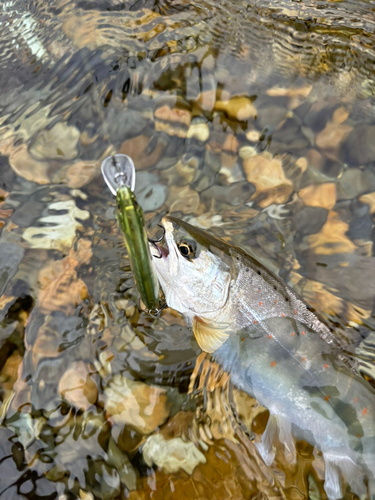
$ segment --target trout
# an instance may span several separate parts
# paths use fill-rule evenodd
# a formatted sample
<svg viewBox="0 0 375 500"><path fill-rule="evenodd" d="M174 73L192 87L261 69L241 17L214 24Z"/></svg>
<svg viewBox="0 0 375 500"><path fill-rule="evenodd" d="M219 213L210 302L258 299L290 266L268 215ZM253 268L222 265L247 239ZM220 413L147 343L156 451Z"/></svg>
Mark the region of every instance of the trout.
<svg viewBox="0 0 375 500"><path fill-rule="evenodd" d="M321 451L325 462L325 476L324 487L329 500L335 500L343 497L342 478L346 480L352 492L360 496L375 498L375 391L367 381L347 362L333 333L292 289L255 259L240 249L173 217L163 217L162 222L164 236L160 241L150 243L157 275L168 306L180 312L193 330L196 339L202 350L212 354L213 358L229 373L233 384L253 397L271 413L267 426L257 447L262 458L268 466L274 461L273 440L277 433L285 448L285 456L290 463L296 460L295 439L304 440Z"/></svg>

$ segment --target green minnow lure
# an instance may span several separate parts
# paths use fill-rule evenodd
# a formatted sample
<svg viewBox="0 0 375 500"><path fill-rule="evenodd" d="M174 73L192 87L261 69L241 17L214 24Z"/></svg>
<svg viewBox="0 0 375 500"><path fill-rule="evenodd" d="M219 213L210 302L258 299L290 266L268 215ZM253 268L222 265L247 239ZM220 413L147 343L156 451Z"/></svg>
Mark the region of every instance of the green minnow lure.
<svg viewBox="0 0 375 500"><path fill-rule="evenodd" d="M103 176L111 192L116 196L117 208L117 220L123 234L129 258L131 268L139 294L148 311L154 311L158 309L159 299L159 287L157 278L155 272L144 223L143 211L137 201L133 191L135 184L135 170L133 161L127 156L118 154L107 158L103 161L101 167Z"/></svg>

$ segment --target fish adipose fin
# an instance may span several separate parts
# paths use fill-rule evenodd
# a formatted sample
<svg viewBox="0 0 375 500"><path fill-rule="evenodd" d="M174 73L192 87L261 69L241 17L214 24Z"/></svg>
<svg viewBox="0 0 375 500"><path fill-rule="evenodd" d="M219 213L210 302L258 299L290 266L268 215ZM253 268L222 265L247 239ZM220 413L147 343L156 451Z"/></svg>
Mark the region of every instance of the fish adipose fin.
<svg viewBox="0 0 375 500"><path fill-rule="evenodd" d="M267 466L271 465L275 457L275 454L273 450L273 444L275 436L278 430L279 441L285 446L285 458L290 463L296 463L296 452L294 439L292 435L290 421L285 417L278 415L270 415L266 428L262 436L262 441L256 445L260 454Z"/></svg>
<svg viewBox="0 0 375 500"><path fill-rule="evenodd" d="M194 317L193 322L193 331L198 344L203 351L210 353L212 353L218 349L228 339L229 335L225 329L227 325L223 328L216 328L207 323L199 317Z"/></svg>

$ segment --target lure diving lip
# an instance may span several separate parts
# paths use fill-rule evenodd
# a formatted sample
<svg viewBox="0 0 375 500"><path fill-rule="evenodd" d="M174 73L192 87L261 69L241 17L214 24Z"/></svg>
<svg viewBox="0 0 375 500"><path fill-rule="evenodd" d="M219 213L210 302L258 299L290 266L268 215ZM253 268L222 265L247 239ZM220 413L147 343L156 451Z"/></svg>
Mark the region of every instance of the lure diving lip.
<svg viewBox="0 0 375 500"><path fill-rule="evenodd" d="M158 309L159 301L159 286L154 267L147 236L144 225L144 220L142 208L138 204L133 191L135 184L135 171L134 164L130 157L120 154L105 158L101 166L102 174L106 183L114 196L116 196L117 208L117 220L124 237L125 243L128 253L131 268L139 294L148 311L154 311Z"/></svg>

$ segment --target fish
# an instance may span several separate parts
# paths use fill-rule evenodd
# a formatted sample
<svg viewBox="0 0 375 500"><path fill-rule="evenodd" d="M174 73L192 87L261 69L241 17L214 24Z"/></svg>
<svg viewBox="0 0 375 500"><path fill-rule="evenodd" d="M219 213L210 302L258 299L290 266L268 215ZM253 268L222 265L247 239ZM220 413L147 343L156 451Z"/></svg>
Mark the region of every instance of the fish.
<svg viewBox="0 0 375 500"><path fill-rule="evenodd" d="M285 458L292 464L296 459L295 440L305 440L323 453L325 465L324 489L330 500L342 499L344 491L342 478L346 481L346 487L361 497L375 498L375 390L356 369L355 361L344 356L340 343L328 327L290 286L247 253L182 220L167 216L162 219L163 238L150 242L156 273L168 306L181 313L193 331L200 348L211 355L230 376L234 385L254 398L270 412L269 420L257 448L265 463L270 466L274 459L273 444L276 434L284 447Z"/></svg>

